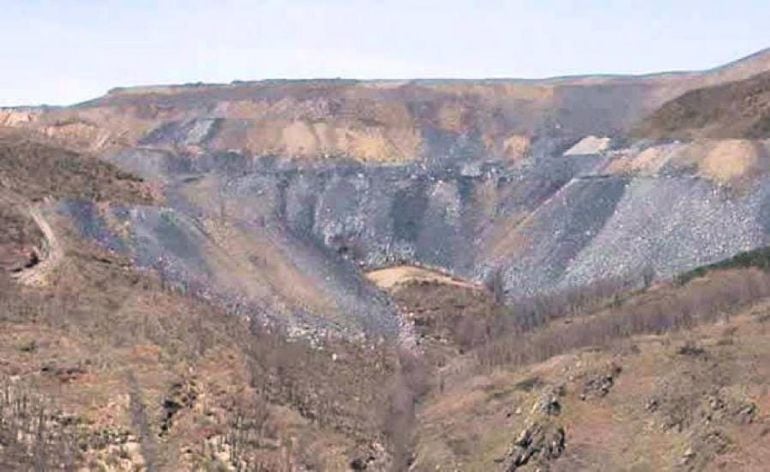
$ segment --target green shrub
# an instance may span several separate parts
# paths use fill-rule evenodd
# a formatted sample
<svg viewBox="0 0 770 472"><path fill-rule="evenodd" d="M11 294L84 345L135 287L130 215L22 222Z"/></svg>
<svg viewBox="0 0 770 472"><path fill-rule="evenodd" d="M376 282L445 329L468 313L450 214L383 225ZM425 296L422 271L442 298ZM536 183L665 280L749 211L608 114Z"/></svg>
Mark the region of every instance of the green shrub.
<svg viewBox="0 0 770 472"><path fill-rule="evenodd" d="M748 268L753 267L758 268L764 271L770 271L770 247L764 247L758 249L742 252L728 259L708 265L702 266L681 274L676 277L676 281L679 285L683 285L696 278L703 277L709 272L715 270L738 268Z"/></svg>

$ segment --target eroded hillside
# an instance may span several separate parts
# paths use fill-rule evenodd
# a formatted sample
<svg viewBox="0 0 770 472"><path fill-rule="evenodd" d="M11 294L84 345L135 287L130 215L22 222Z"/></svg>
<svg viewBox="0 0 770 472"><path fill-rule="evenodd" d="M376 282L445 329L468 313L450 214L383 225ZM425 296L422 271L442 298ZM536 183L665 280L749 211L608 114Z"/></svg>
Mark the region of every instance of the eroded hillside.
<svg viewBox="0 0 770 472"><path fill-rule="evenodd" d="M233 467L242 470L341 470L358 457L375 455L383 469L391 465L396 439L388 424L400 415L389 413L392 393L401 373L397 345L376 340L366 341L319 336L301 337L285 325L271 326L268 310L230 310L233 306L206 302L204 293L195 293L137 265L129 251L99 246L82 234L98 234L100 227L79 228L69 209L87 207L104 216L122 207L140 211L163 211L151 185L107 163L54 145L23 133L5 133L1 142L2 262L0 269L0 391L0 468L7 470L210 470ZM342 398L356 398L352 404Z"/></svg>
<svg viewBox="0 0 770 472"><path fill-rule="evenodd" d="M648 470L761 469L767 458L766 317L770 283L753 250L770 246L770 135L762 125L770 55L765 52L715 70L634 77L612 76L541 80L275 81L118 89L101 98L71 107L0 110L0 160L1 380L3 386L0 465L119 470Z"/></svg>
<svg viewBox="0 0 770 472"><path fill-rule="evenodd" d="M762 88L762 76L748 78L767 69L767 52L710 71L631 77L586 77L532 81L275 81L118 89L98 99L72 107L4 110L2 122L77 149L85 149L150 182L164 199L164 208L117 207L98 211L86 204L62 206L85 234L107 247L128 253L139 266L163 272L164 276L232 307L270 306L282 318L310 319L339 329L354 312L355 328L387 328L390 311L370 293L354 267L370 270L405 263L434 267L480 282L501 271L509 298L588 284L605 277L635 280L640 272L654 272L660 279L767 243L766 135L754 133L747 140L701 139L684 143L636 142L630 134L646 116L665 114L667 100L714 94L709 90Z"/></svg>

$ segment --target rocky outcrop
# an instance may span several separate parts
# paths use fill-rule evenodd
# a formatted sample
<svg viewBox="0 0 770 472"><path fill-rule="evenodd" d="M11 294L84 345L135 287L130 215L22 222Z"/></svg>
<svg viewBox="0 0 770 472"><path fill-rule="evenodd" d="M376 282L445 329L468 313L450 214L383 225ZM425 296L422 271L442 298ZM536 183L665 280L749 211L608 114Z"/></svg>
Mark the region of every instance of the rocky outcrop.
<svg viewBox="0 0 770 472"><path fill-rule="evenodd" d="M174 383L167 394L162 403L163 414L163 418L160 424L160 436L166 436L173 425L176 415L181 411L185 409L189 409L193 407L198 397L198 388L194 379L187 379L183 381Z"/></svg>
<svg viewBox="0 0 770 472"><path fill-rule="evenodd" d="M562 408L560 397L564 396L566 392L565 387L562 385L555 387L549 387L544 390L534 408L535 412L548 416L558 416L561 414Z"/></svg>
<svg viewBox="0 0 770 472"><path fill-rule="evenodd" d="M524 426L518 434L505 455L495 461L502 464L501 470L508 472L513 472L526 466L533 470L549 471L551 463L562 456L566 448L566 435L565 428L559 423L558 418L562 412L561 398L567 393L565 384L558 385L546 385L542 390L533 404L531 411L527 416ZM529 387L530 381L520 387ZM519 407L517 415L522 413Z"/></svg>
<svg viewBox="0 0 770 472"><path fill-rule="evenodd" d="M515 441L504 462L503 470L507 472L513 472L526 465L536 465L539 470L548 470L548 464L557 459L563 454L566 448L566 434L564 428L550 422L536 422L523 429Z"/></svg>
<svg viewBox="0 0 770 472"><path fill-rule="evenodd" d="M590 398L601 398L609 394L615 383L615 381L622 371L621 367L615 364L611 364L600 371L589 375L585 381L580 396L581 400L586 400Z"/></svg>
<svg viewBox="0 0 770 472"><path fill-rule="evenodd" d="M350 471L366 471L375 472L391 470L392 466L392 459L389 454L381 444L377 442L362 446L357 449L352 460L349 464Z"/></svg>

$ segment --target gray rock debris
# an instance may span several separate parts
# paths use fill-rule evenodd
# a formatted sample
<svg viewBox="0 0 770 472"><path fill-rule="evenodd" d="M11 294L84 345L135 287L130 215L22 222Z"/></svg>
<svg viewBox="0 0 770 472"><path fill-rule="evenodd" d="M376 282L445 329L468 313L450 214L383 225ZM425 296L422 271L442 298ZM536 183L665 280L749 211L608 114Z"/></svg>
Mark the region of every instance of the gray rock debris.
<svg viewBox="0 0 770 472"><path fill-rule="evenodd" d="M523 429L515 441L511 449L506 456L502 470L509 472L514 472L523 466L530 464L537 464L540 470L547 470L548 464L562 455L566 448L566 434L564 428L551 422L536 422Z"/></svg>

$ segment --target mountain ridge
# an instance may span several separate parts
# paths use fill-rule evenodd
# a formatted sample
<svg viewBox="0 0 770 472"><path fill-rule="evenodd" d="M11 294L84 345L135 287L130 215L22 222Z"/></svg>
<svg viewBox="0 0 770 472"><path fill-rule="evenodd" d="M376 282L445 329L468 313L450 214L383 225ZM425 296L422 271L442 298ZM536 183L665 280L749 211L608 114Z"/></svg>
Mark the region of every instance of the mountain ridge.
<svg viewBox="0 0 770 472"><path fill-rule="evenodd" d="M731 69L749 69L740 73L753 74L755 70L763 70L770 69L770 47L763 49L727 63L704 69L684 70L674 70L634 74L627 74L605 73L595 74L591 73L535 78L498 77L482 78L443 78L439 77L429 78L354 79L341 77L333 78L308 78L286 79L279 78L250 80L233 80L228 83L214 83L200 82L184 84L157 84L149 85L121 86L110 89L105 95L157 90L211 87L224 87L256 85L272 85L290 83L302 84L313 83L371 84L442 83L462 82L486 83L506 82L523 83L540 83L582 81L588 79L630 79L655 78L671 76L683 76L725 72Z"/></svg>
<svg viewBox="0 0 770 472"><path fill-rule="evenodd" d="M155 146L182 151L203 147L211 151L237 150L256 155L291 155L304 158L341 155L358 160L398 162L444 153L471 132L477 151L496 157L519 158L538 136L554 134L577 140L588 134L621 136L659 106L691 89L745 78L770 68L770 52L766 50L709 71L614 78L581 77L549 80L436 80L378 81L318 80L246 82L219 85L155 86L122 89L72 107L6 108L0 111L0 125L32 127L68 145L100 152L135 145L154 132ZM157 140L164 133L168 135L162 143Z"/></svg>

